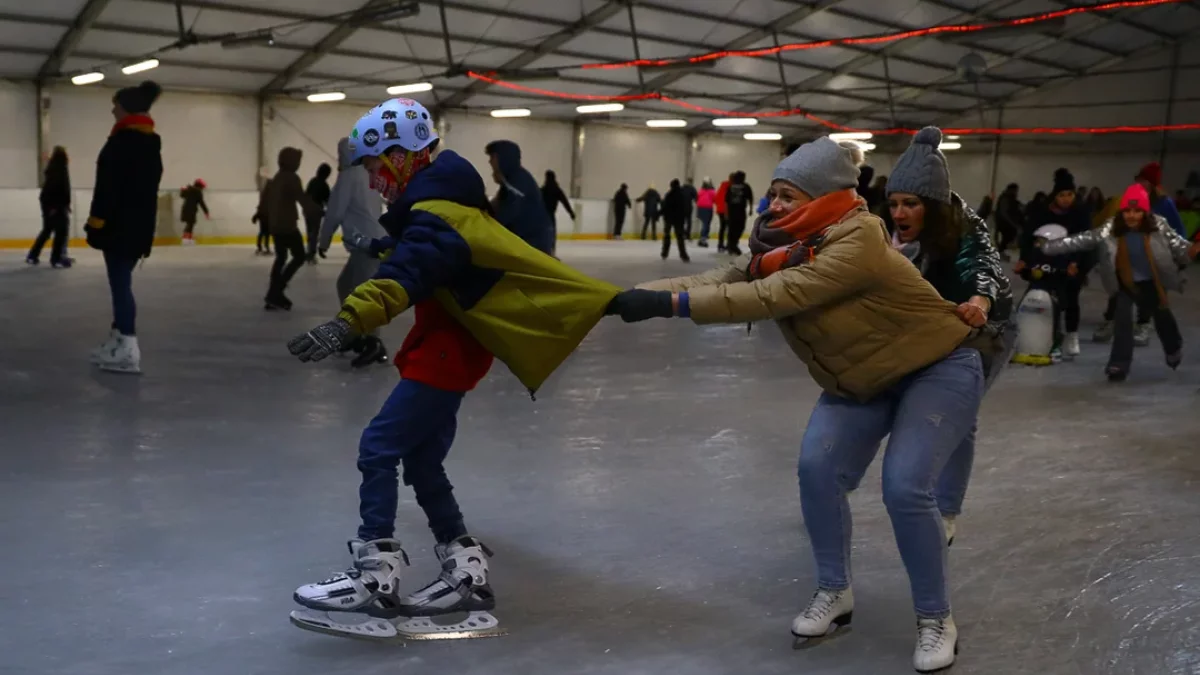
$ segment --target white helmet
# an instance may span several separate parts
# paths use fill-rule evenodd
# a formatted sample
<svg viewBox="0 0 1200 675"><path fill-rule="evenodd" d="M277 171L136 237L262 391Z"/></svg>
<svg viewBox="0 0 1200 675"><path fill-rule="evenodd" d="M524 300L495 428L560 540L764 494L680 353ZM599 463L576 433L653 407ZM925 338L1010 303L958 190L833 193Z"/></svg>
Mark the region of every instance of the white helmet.
<svg viewBox="0 0 1200 675"><path fill-rule="evenodd" d="M1054 241L1068 237L1069 231L1064 226L1057 224L1047 224L1038 228L1034 233L1035 238L1045 239L1049 241Z"/></svg>
<svg viewBox="0 0 1200 675"><path fill-rule="evenodd" d="M363 158L378 156L397 146L413 152L419 151L437 142L438 138L431 115L425 107L414 100L399 98L383 102L361 117L356 123L350 135L352 165L361 164Z"/></svg>

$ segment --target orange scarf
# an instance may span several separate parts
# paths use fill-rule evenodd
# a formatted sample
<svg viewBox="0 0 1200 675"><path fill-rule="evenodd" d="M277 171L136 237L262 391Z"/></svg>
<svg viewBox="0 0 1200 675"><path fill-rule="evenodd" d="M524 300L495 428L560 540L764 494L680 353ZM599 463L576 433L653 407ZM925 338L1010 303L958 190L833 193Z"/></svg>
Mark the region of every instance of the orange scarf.
<svg viewBox="0 0 1200 675"><path fill-rule="evenodd" d="M860 208L865 208L866 203L853 188L824 195L773 221L762 217L755 224L750 241L750 250L753 255L749 271L753 278L764 278L782 269L799 265L811 260L819 243L819 237L825 230L843 220L848 213Z"/></svg>
<svg viewBox="0 0 1200 675"><path fill-rule="evenodd" d="M153 119L147 115L141 114L130 114L117 121L113 127L110 136L124 129L131 129L148 134L153 134L155 130Z"/></svg>

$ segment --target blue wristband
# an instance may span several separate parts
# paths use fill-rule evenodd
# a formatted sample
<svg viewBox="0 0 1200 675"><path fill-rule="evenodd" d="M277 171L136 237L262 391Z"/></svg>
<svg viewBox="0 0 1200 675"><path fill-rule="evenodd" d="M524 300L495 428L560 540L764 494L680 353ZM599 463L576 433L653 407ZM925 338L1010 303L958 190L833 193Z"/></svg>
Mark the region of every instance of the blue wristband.
<svg viewBox="0 0 1200 675"><path fill-rule="evenodd" d="M689 294L686 292L681 292L678 296L678 309L677 313L679 318L690 318L690 313Z"/></svg>

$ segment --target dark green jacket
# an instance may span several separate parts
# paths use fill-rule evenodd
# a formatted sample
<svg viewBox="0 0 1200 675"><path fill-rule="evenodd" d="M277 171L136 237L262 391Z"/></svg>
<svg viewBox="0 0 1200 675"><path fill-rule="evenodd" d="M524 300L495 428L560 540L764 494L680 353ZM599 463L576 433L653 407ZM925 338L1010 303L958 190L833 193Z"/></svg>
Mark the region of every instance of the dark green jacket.
<svg viewBox="0 0 1200 675"><path fill-rule="evenodd" d="M999 256L992 242L987 224L956 194L952 194L952 206L961 209L965 227L958 254L951 260L927 259L926 255L915 261L923 275L945 300L960 304L977 295L989 298L993 307L989 314L989 323L998 330L1007 322L1012 312L1013 299L1009 280L1002 270Z"/></svg>

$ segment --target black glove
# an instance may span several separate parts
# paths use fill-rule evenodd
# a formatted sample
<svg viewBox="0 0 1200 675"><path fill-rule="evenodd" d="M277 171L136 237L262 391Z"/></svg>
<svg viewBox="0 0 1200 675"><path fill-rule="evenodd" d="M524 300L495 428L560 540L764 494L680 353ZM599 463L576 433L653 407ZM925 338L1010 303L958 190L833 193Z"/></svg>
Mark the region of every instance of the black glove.
<svg viewBox="0 0 1200 675"><path fill-rule="evenodd" d="M288 350L303 362L319 361L334 353L344 350L356 337L349 323L343 319L339 318L323 324L302 335L295 338L288 343Z"/></svg>
<svg viewBox="0 0 1200 675"><path fill-rule="evenodd" d="M627 323L639 322L653 318L674 318L673 299L671 291L655 291L639 289L632 289L620 293L611 301L606 310L606 315L618 315Z"/></svg>

